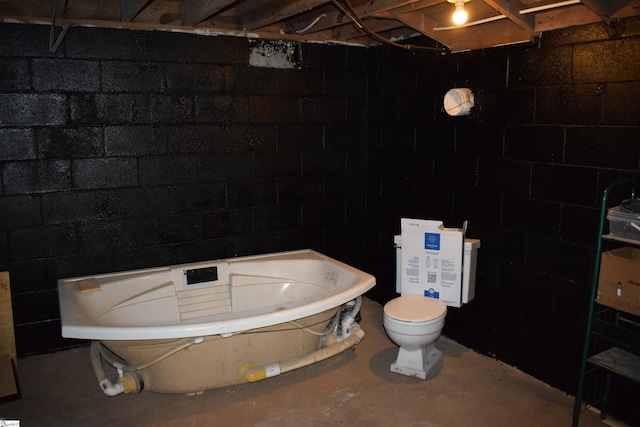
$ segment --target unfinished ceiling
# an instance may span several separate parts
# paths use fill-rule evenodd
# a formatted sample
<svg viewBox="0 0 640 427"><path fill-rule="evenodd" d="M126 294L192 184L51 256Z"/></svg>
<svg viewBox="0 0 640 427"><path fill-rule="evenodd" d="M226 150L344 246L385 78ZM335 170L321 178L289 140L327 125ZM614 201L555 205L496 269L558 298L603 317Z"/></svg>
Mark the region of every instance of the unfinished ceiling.
<svg viewBox="0 0 640 427"><path fill-rule="evenodd" d="M300 40L345 43L368 46L389 40L404 43L416 35L425 35L434 40L433 46L445 47L455 52L529 41L540 32L567 27L640 15L640 0L465 0L464 7L470 17L464 26L456 26L451 22L455 6L446 0L169 0L0 0L0 16L4 22L50 23L55 14L56 25L62 25L70 21L75 25L146 29L184 30L210 34L228 34L276 40Z"/></svg>

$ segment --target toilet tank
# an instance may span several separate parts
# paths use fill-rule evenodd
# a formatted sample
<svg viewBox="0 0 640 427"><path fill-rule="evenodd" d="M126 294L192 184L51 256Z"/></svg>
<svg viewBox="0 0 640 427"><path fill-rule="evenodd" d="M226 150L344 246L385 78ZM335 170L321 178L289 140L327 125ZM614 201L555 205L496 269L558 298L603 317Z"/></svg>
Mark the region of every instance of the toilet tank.
<svg viewBox="0 0 640 427"><path fill-rule="evenodd" d="M465 238L464 245L461 303L467 303L473 300L475 296L475 282L477 262L477 251L480 247L480 240L477 239ZM399 267L402 263L402 235L394 235L394 246L396 250L396 292L402 295L401 271Z"/></svg>

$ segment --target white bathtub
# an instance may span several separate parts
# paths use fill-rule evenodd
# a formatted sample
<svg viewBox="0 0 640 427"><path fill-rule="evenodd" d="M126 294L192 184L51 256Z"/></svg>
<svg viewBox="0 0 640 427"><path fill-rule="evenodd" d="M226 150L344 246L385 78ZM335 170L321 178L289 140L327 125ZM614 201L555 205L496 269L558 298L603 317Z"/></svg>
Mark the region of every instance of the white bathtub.
<svg viewBox="0 0 640 427"><path fill-rule="evenodd" d="M375 285L375 277L312 250L296 251L227 259L173 266L58 280L58 287L63 337L100 341L101 356L114 365L123 364L135 371L135 379L143 381L145 390L169 393L193 392L252 380L253 374L239 375L238 371L252 365L282 373L277 361L290 360L312 352L322 351L347 339L350 332L337 328L334 334L321 337L328 323L338 318L342 306L355 300ZM100 367L93 363L100 381ZM112 385L100 383L103 389Z"/></svg>

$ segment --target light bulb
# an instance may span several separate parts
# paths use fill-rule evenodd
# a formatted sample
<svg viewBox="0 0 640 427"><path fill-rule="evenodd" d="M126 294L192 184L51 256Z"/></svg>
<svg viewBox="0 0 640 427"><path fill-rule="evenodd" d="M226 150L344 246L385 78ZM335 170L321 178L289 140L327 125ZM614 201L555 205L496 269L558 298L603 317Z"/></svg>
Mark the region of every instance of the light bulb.
<svg viewBox="0 0 640 427"><path fill-rule="evenodd" d="M456 1L455 5L456 9L456 10L453 15L453 21L456 25L460 25L464 24L467 20L468 16L465 10L464 9L464 1Z"/></svg>

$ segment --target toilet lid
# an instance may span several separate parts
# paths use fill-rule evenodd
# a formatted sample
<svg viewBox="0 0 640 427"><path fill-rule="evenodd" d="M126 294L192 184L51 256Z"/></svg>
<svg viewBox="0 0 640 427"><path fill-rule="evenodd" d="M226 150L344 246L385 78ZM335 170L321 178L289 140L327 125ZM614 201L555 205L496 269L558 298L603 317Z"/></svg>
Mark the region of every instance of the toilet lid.
<svg viewBox="0 0 640 427"><path fill-rule="evenodd" d="M435 319L446 314L447 309L445 304L440 300L433 298L416 295L404 296L396 298L388 302L384 307L384 312L389 316L398 320L410 322L422 322Z"/></svg>

